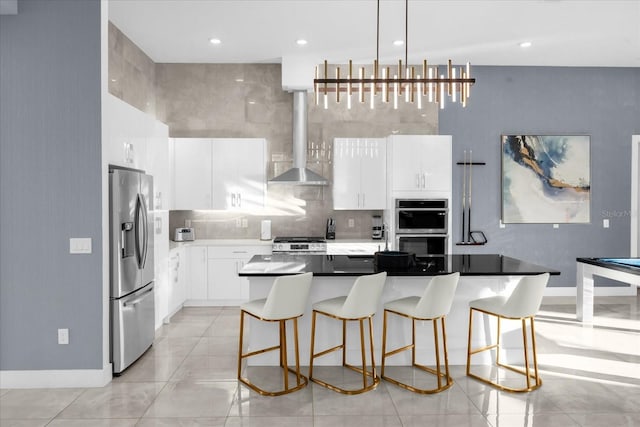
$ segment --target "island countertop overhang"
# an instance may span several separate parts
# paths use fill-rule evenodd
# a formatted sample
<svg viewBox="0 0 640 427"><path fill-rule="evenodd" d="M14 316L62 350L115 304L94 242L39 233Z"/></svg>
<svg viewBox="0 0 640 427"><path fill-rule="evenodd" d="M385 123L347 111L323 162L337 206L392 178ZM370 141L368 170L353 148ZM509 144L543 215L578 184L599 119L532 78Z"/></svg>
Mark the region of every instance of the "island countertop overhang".
<svg viewBox="0 0 640 427"><path fill-rule="evenodd" d="M378 272L375 265L373 256L355 255L302 255L275 254L271 255L255 255L240 271L238 275L248 277L261 277L276 276L312 272L314 276L337 277L359 276ZM547 273L554 275L560 275L559 271L500 254L454 254L441 256L417 256L417 264L402 271L388 271L388 276L429 276L459 272L463 276L517 276Z"/></svg>

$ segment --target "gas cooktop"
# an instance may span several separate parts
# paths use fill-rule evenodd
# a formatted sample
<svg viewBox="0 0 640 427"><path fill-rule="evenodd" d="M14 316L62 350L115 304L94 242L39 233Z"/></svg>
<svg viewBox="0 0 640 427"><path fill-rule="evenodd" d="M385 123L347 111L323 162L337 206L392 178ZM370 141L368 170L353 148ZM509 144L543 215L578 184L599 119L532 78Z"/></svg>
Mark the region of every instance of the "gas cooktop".
<svg viewBox="0 0 640 427"><path fill-rule="evenodd" d="M326 240L322 237L299 237L295 236L293 237L275 237L273 241L272 252L277 253L312 253L319 254L326 253Z"/></svg>
<svg viewBox="0 0 640 427"><path fill-rule="evenodd" d="M274 237L274 243L298 243L302 242L307 243L326 243L325 239L322 237Z"/></svg>

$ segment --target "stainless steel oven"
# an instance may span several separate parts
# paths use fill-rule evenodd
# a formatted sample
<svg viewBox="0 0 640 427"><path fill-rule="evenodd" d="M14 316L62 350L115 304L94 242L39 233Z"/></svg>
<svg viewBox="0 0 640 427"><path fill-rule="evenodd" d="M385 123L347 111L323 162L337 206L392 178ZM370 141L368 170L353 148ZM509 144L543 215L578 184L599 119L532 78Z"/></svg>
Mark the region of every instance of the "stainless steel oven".
<svg viewBox="0 0 640 427"><path fill-rule="evenodd" d="M448 252L448 199L395 199L395 246L397 250L424 256L432 256L443 255Z"/></svg>
<svg viewBox="0 0 640 427"><path fill-rule="evenodd" d="M419 256L422 255L443 255L447 253L448 241L448 236L443 234L396 234L396 248L401 251L413 253Z"/></svg>
<svg viewBox="0 0 640 427"><path fill-rule="evenodd" d="M448 232L448 201L445 199L396 199L395 206L395 214L396 234L442 234L446 235Z"/></svg>

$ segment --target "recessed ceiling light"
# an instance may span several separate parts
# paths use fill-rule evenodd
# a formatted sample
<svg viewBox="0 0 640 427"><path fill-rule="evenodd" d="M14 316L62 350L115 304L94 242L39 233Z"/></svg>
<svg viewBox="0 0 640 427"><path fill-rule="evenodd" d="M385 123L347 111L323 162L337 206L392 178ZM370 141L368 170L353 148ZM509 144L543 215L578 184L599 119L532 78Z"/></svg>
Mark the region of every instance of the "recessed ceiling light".
<svg viewBox="0 0 640 427"><path fill-rule="evenodd" d="M221 40L217 38L211 38L210 37L209 42L212 44L216 45L221 44Z"/></svg>
<svg viewBox="0 0 640 427"><path fill-rule="evenodd" d="M532 46L532 42L530 41L525 41L523 42L522 42L518 45L522 48L527 48Z"/></svg>
<svg viewBox="0 0 640 427"><path fill-rule="evenodd" d="M301 45L305 45L307 44L307 40L303 39L300 39L296 40L296 42L297 44L303 46Z"/></svg>
<svg viewBox="0 0 640 427"><path fill-rule="evenodd" d="M396 46L400 46L404 45L404 41L402 40L396 40L392 43Z"/></svg>
<svg viewBox="0 0 640 427"><path fill-rule="evenodd" d="M253 105L257 104L255 103L257 102L253 100L249 100L248 103L248 104Z"/></svg>
<svg viewBox="0 0 640 427"><path fill-rule="evenodd" d="M235 81L238 82L244 82L244 79L242 78L236 78Z"/></svg>

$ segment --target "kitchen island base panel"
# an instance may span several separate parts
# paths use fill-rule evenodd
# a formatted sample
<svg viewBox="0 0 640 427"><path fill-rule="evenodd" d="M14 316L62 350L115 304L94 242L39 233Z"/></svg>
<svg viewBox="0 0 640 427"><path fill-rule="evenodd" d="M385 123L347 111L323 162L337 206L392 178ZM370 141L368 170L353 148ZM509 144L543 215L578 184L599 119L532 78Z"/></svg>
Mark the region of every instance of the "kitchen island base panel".
<svg viewBox="0 0 640 427"><path fill-rule="evenodd" d="M446 329L450 365L466 365L469 306L471 300L511 292L522 276L461 276L451 310L447 316ZM308 305L304 315L299 319L300 349L300 359L303 366L309 362L312 304L323 299L346 295L353 284L353 277L336 277L314 276ZM383 310L384 303L391 300L421 294L430 277L391 276L387 278L380 305L373 319L376 363L379 369L381 361ZM508 363L523 363L521 326L519 321L502 321L501 359ZM430 321L417 321L416 326L416 350L419 357L418 364L435 365L435 352L432 335L432 325ZM250 350L275 345L278 341L278 332L259 322L250 322L248 328L251 346ZM484 316L474 318L473 346L477 347L496 341L497 322ZM411 328L402 322L411 322L407 319L395 318L388 323L388 348L399 347L411 343ZM323 323L332 321L319 316L316 331L316 349L324 349L340 344L340 337L331 325ZM361 359L358 328L354 321L354 325L347 325L347 362L357 365ZM273 281L273 277L249 277L250 299L266 298ZM278 354L263 354L252 358L249 362L252 366L277 366L279 362ZM338 366L342 365L341 352L335 352L316 360L313 365ZM388 358L386 365L391 366L411 365L411 352L405 352ZM474 358L474 364L492 364L495 359L495 352L487 352Z"/></svg>

